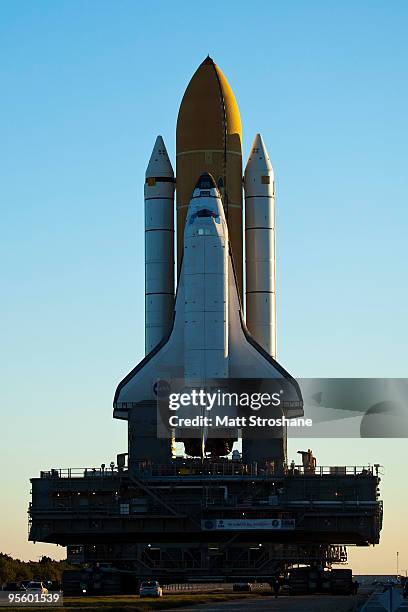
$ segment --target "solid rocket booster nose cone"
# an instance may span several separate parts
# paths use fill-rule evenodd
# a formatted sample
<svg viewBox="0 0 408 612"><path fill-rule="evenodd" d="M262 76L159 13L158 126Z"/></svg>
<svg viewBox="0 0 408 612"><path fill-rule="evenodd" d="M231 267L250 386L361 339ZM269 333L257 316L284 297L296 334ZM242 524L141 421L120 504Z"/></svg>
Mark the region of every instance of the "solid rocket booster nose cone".
<svg viewBox="0 0 408 612"><path fill-rule="evenodd" d="M198 180L196 185L195 188L200 190L205 189L209 189L216 188L216 184L214 179L210 173L203 173Z"/></svg>
<svg viewBox="0 0 408 612"><path fill-rule="evenodd" d="M245 170L245 175L249 174L248 173L264 171L268 173L273 179L273 169L267 149L261 135L258 133L255 137L252 146L250 154Z"/></svg>
<svg viewBox="0 0 408 612"><path fill-rule="evenodd" d="M165 145L164 141L161 135L158 135L146 170L145 178L164 177L174 178L174 172Z"/></svg>

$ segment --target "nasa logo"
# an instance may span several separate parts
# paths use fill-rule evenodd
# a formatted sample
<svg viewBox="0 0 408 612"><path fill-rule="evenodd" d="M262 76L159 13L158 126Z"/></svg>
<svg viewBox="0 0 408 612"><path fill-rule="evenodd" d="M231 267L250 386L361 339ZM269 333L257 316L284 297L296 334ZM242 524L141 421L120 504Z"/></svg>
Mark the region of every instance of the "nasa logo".
<svg viewBox="0 0 408 612"><path fill-rule="evenodd" d="M204 524L205 528L205 529L210 530L214 529L214 522L210 520L206 520Z"/></svg>

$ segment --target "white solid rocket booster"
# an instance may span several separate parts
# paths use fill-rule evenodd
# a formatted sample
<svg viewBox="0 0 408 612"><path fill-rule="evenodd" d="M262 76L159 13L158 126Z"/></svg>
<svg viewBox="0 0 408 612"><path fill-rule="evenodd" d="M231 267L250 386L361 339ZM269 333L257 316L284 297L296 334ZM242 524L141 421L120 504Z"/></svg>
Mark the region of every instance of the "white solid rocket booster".
<svg viewBox="0 0 408 612"><path fill-rule="evenodd" d="M144 190L145 204L145 350L147 354L169 333L173 316L174 306L174 174L162 137L158 136L156 140L146 172L146 178Z"/></svg>
<svg viewBox="0 0 408 612"><path fill-rule="evenodd" d="M275 229L275 199L274 176L272 165L261 135L257 134L254 140L244 174L245 204L246 275L246 325L252 336L272 357L276 359L276 296Z"/></svg>

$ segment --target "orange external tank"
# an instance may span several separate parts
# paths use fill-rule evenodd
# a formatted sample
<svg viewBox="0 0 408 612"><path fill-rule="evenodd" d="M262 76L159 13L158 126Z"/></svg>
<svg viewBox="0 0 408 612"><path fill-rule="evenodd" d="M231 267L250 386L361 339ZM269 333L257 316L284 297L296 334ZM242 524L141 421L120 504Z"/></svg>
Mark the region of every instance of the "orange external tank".
<svg viewBox="0 0 408 612"><path fill-rule="evenodd" d="M177 257L178 273L180 269L183 247L184 228L187 210L195 184L202 173L209 172L215 179L221 194L229 231L230 241L240 297L242 302L243 232L242 223L242 131L239 110L233 93L224 75L211 58L207 57L199 67L190 81L183 97L178 115L176 133Z"/></svg>

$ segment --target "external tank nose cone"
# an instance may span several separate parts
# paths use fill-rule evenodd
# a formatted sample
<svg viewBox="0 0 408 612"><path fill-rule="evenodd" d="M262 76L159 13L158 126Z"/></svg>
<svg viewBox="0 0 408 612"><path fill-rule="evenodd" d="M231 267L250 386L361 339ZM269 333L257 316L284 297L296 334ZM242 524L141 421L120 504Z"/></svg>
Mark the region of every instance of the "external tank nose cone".
<svg viewBox="0 0 408 612"><path fill-rule="evenodd" d="M211 55L207 55L207 56L204 60L201 65L215 64L215 63L211 57L209 56Z"/></svg>
<svg viewBox="0 0 408 612"><path fill-rule="evenodd" d="M239 111L234 95L226 78L219 68L209 56L199 66L189 83L182 100L179 111L177 122L176 138L177 154L207 149L211 151L229 149L240 155L241 151L242 130Z"/></svg>
<svg viewBox="0 0 408 612"><path fill-rule="evenodd" d="M206 190L216 188L216 184L214 179L211 174L206 172L206 173L201 174L196 184L195 189Z"/></svg>

